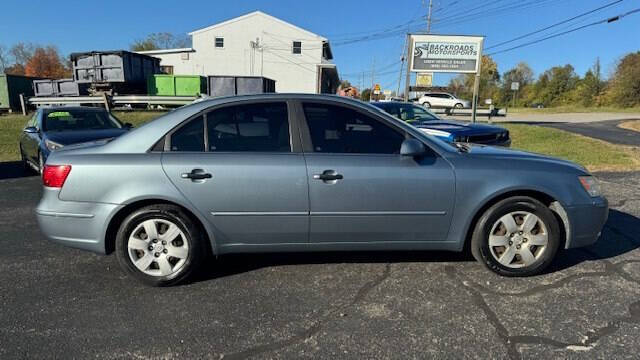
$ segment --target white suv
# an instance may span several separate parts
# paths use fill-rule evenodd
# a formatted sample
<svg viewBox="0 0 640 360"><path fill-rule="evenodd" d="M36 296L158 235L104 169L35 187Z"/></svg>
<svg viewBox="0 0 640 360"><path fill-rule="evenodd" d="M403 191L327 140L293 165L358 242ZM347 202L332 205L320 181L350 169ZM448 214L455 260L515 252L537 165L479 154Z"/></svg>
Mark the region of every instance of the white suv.
<svg viewBox="0 0 640 360"><path fill-rule="evenodd" d="M452 95L448 93L428 93L418 99L418 103L422 105L427 107L442 108L470 108L471 106L470 102L465 100L459 99Z"/></svg>

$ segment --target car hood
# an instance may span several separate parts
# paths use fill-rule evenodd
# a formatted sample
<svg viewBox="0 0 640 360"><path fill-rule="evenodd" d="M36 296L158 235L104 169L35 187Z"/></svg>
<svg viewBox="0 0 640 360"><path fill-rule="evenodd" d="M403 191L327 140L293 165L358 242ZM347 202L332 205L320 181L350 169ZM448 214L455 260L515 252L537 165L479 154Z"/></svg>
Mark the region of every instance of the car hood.
<svg viewBox="0 0 640 360"><path fill-rule="evenodd" d="M469 149L468 156L484 158L491 158L503 161L511 161L528 160L549 163L569 167L574 169L583 174L588 174L588 171L582 166L573 162L540 154L500 147L471 144L466 144Z"/></svg>
<svg viewBox="0 0 640 360"><path fill-rule="evenodd" d="M96 140L107 139L117 137L127 132L127 129L103 129L99 130L89 130L67 131L61 131L47 132L45 135L48 140L64 145L91 142Z"/></svg>
<svg viewBox="0 0 640 360"><path fill-rule="evenodd" d="M430 121L414 126L421 128L443 131L450 133L454 133L457 135L490 134L495 133L500 133L506 131L506 129L496 126L482 124L451 121Z"/></svg>

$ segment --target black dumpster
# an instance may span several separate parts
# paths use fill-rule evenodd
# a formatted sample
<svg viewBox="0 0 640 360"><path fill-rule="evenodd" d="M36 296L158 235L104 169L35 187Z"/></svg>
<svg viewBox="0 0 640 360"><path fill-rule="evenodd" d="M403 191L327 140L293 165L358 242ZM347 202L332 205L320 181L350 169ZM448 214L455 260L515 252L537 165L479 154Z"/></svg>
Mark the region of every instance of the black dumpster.
<svg viewBox="0 0 640 360"><path fill-rule="evenodd" d="M122 50L116 51L95 51L71 54L74 81L79 84L90 84L90 93L103 92L114 94L147 94L147 78L152 75L161 73L160 68L160 59L145 55Z"/></svg>
<svg viewBox="0 0 640 360"><path fill-rule="evenodd" d="M208 76L208 95L212 97L224 96L243 95L265 93L271 93L275 92L275 80L264 77L252 76Z"/></svg>
<svg viewBox="0 0 640 360"><path fill-rule="evenodd" d="M46 79L44 80L34 80L33 83L34 92L36 97L50 97L73 96L87 95L88 93L89 84L85 83L79 84L72 79L64 79L52 80Z"/></svg>

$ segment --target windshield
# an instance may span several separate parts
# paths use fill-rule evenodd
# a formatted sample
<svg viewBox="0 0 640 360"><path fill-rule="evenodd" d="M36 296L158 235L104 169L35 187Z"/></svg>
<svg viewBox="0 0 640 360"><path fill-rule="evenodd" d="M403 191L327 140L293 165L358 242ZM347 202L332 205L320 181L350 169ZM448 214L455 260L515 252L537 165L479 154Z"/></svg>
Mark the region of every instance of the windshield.
<svg viewBox="0 0 640 360"><path fill-rule="evenodd" d="M121 123L112 115L105 111L88 110L78 109L69 109L67 110L57 110L45 111L43 115L43 119L42 123L43 131L67 131L88 130L119 129L123 127Z"/></svg>
<svg viewBox="0 0 640 360"><path fill-rule="evenodd" d="M427 121L439 121L440 119L432 113L426 109L420 106L416 105L402 105L399 110L400 112L400 118L411 123Z"/></svg>

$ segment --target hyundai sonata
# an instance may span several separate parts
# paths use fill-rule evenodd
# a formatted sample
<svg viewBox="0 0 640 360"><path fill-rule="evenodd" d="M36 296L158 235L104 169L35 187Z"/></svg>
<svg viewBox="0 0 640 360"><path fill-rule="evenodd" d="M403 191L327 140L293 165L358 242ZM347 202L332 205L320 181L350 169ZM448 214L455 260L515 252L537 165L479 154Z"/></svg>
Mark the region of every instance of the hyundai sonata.
<svg viewBox="0 0 640 360"><path fill-rule="evenodd" d="M44 194L36 210L40 228L49 239L65 245L104 254L115 252L123 269L145 283L158 286L175 284L189 278L211 255L246 252L357 250L470 250L477 260L501 276L525 276L540 273L550 264L559 249L587 246L597 240L608 213L608 201L600 194L597 182L584 168L570 162L504 148L445 143L363 102L337 96L268 94L205 100L173 111L110 142L89 145L67 146L51 154L43 170Z"/></svg>

